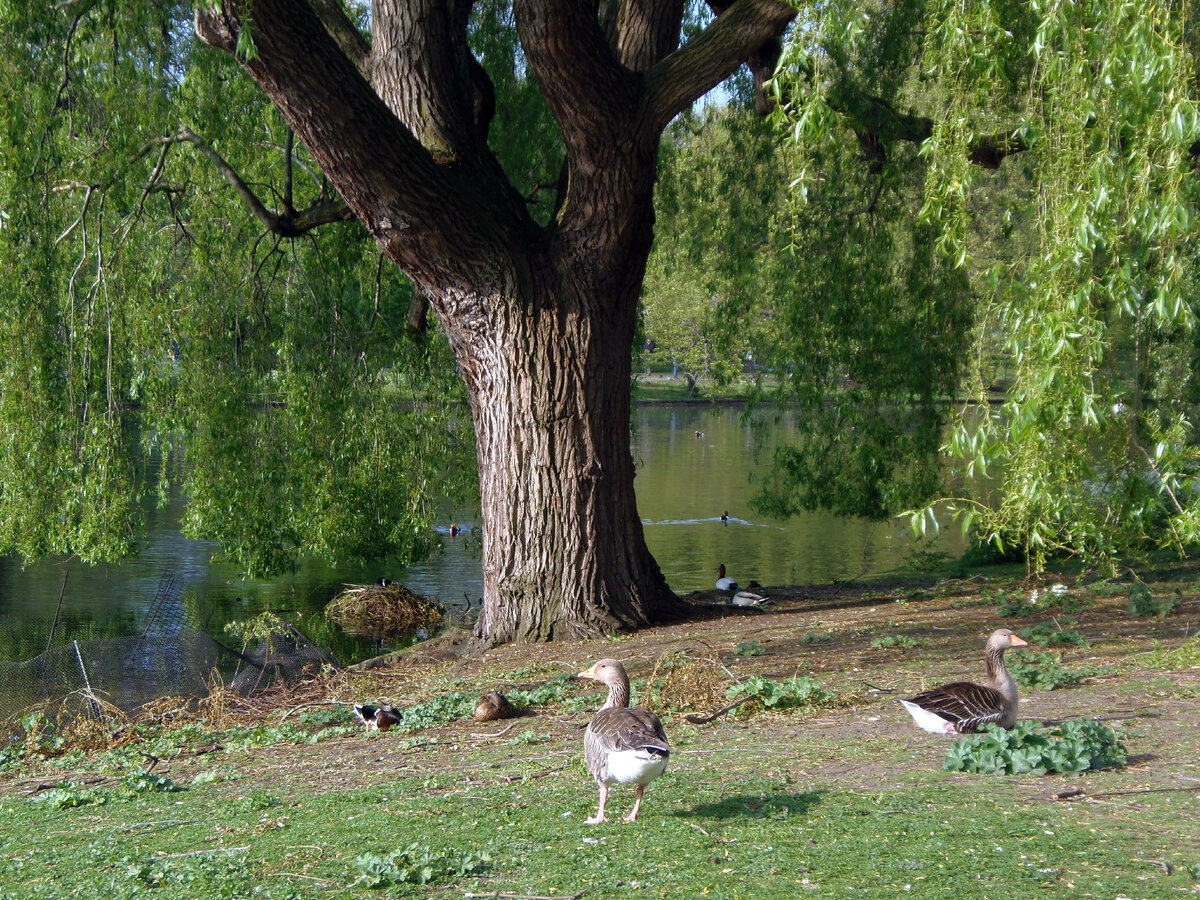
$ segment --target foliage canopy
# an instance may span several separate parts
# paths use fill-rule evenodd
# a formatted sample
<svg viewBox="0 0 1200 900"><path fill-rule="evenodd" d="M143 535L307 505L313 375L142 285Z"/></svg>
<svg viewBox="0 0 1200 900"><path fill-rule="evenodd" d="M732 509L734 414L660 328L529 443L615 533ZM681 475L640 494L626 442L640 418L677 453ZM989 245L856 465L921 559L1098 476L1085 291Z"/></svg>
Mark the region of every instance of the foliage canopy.
<svg viewBox="0 0 1200 900"><path fill-rule="evenodd" d="M919 529L951 516L1001 550L1017 545L1038 568L1051 553L1078 553L1102 562L1153 545L1184 550L1200 537L1196 213L1200 126L1195 3L904 0L892 5L835 1L801 7L772 86L782 147L745 111L754 89L735 79L727 106L680 116L664 144L657 206L659 240L646 277L644 329L689 370L728 380L748 364L764 394L802 403L811 420L801 443L781 451L758 502L779 515L819 507L878 517L912 509ZM426 553L434 496L460 497L473 488L471 429L460 413L464 393L444 337L405 327L413 288L345 212L309 154L234 60L193 38L190 2L8 3L0 15L0 262L0 552L113 559L135 548L143 506L178 479L188 497L187 533L214 539L248 572L280 568L300 549L334 559ZM526 68L508 3L475 3L471 48L501 95L491 141L509 177L545 224L563 156L560 137Z"/></svg>
<svg viewBox="0 0 1200 900"><path fill-rule="evenodd" d="M1200 137L1196 5L1187 3L1042 2L866 4L838 1L801 8L772 86L777 103L774 120L787 146L766 158L735 152L738 193L710 180L688 180L703 164L692 161L663 182L668 229L660 248L665 272L683 255L677 247L729 247L705 294L722 298L730 331L755 349L778 396L803 402L813 421L801 443L781 451L759 503L776 513L821 506L850 513L885 515L913 509L914 528L924 531L949 515L1002 553L1015 546L1039 570L1050 555L1073 554L1112 565L1120 555L1162 545L1184 552L1200 538L1200 455L1195 432L1200 398L1196 226ZM727 109L703 138L682 132L672 166L700 142L743 140L748 127ZM711 228L710 222L738 221L758 185L773 201L786 185L792 203L749 212L749 228ZM681 227L674 200L691 190L692 232Z"/></svg>
<svg viewBox="0 0 1200 900"><path fill-rule="evenodd" d="M444 338L413 334L405 326L412 287L356 223L338 221L338 199L266 98L227 55L202 46L191 31L191 2L128 4L4 4L0 22L3 138L0 143L0 257L7 276L0 288L0 550L24 555L73 554L86 560L115 559L135 549L146 502L166 495L171 480L179 480L188 499L184 532L219 541L226 556L252 574L287 567L299 549L336 561L392 554L410 559L429 553L433 504L441 491L457 497L473 485L471 428L457 407L463 394ZM231 186L230 173L267 207L259 216ZM262 226L266 214L296 231L290 241ZM319 233L307 230L305 217L323 222Z"/></svg>

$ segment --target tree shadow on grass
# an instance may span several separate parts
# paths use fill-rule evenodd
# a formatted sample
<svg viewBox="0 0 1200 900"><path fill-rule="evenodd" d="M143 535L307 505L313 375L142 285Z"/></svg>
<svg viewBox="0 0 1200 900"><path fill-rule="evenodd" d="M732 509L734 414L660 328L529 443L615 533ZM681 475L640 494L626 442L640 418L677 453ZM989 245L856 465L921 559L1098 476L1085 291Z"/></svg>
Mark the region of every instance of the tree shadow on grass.
<svg viewBox="0 0 1200 900"><path fill-rule="evenodd" d="M756 794L739 794L723 798L718 802L700 803L689 809L676 811L674 815L686 817L702 817L719 819L742 818L777 818L794 814L802 814L819 804L827 791L819 790L800 793Z"/></svg>

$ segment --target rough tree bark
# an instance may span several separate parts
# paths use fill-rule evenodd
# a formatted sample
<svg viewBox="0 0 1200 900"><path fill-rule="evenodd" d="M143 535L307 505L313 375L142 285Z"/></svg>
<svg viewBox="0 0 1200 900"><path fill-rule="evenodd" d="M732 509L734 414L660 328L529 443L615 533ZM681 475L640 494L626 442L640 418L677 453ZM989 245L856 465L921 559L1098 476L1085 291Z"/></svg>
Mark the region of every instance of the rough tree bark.
<svg viewBox="0 0 1200 900"><path fill-rule="evenodd" d="M652 239L654 182L658 144L665 124L750 58L760 79L794 10L778 0L743 0L713 5L721 14L701 35L679 48L683 0L516 0L513 11L529 69L545 95L566 143L565 190L554 222L539 227L487 147L486 136L496 98L465 40L472 0L374 0L370 42L357 33L335 0L227 0L196 10L196 30L206 42L234 53L241 30L248 26L257 52L242 64L281 111L348 204L388 254L428 297L455 351L472 405L480 470L485 591L476 636L487 643L581 637L629 629L676 616L680 606L646 547L636 505L629 435L631 356L638 298Z"/></svg>

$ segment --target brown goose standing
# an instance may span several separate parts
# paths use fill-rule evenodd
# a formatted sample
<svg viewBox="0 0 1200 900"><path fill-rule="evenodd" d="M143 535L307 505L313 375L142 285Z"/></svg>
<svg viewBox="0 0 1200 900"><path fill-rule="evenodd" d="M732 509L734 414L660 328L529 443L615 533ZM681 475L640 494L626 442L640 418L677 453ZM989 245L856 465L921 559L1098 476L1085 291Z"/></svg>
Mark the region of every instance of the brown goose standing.
<svg viewBox="0 0 1200 900"><path fill-rule="evenodd" d="M1028 643L1008 629L997 629L989 639L986 646L987 681L983 685L970 682L956 682L922 692L910 698L899 700L920 727L932 733L955 734L973 733L992 723L1007 729L1014 726L1017 716L1017 687L1003 660L1003 653L1010 647L1024 646Z"/></svg>
<svg viewBox="0 0 1200 900"><path fill-rule="evenodd" d="M608 686L609 692L605 703L592 719L585 732L584 745L586 765L599 785L599 808L596 815L586 820L587 825L608 821L604 814L609 787L615 783L637 784L635 805L624 821L636 821L645 787L664 772L670 750L661 722L657 716L646 709L629 707L630 690L628 677L621 663L611 658L598 661L576 677L596 680Z"/></svg>

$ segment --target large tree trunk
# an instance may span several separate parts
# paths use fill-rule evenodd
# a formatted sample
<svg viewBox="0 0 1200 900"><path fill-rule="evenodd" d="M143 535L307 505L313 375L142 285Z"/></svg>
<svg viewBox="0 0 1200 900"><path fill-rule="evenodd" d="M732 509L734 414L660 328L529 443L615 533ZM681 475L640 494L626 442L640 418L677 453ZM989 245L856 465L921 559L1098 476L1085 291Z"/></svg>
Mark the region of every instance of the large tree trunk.
<svg viewBox="0 0 1200 900"><path fill-rule="evenodd" d="M564 188L554 222L539 226L486 145L495 99L486 74L469 52L467 30L472 0L374 0L370 45L333 0L224 0L196 9L197 32L209 43L234 53L246 21L257 52L242 63L287 119L348 204L388 254L428 296L454 348L470 397L476 431L483 519L485 598L476 636L487 643L593 636L674 617L681 608L645 545L634 495L629 435L631 358L637 303L651 241L656 154L661 132L671 118L773 41L796 13L781 0L737 0L700 36L678 50L683 0L615 0L598 4L558 0L515 0L513 10L529 73L535 78L560 128L566 153Z"/></svg>
<svg viewBox="0 0 1200 900"><path fill-rule="evenodd" d="M630 450L631 354L637 295L627 287L618 302L603 285L564 277L554 259L542 257L530 264L531 277L519 293L493 305L490 327L475 331L470 347L456 345L469 388L477 442L482 506L484 600L475 635L486 642L577 638L631 629L675 616L681 608L646 546L634 494L634 467Z"/></svg>

